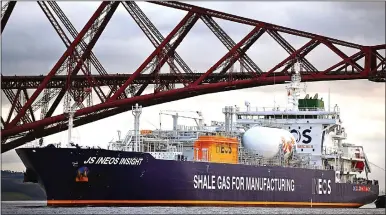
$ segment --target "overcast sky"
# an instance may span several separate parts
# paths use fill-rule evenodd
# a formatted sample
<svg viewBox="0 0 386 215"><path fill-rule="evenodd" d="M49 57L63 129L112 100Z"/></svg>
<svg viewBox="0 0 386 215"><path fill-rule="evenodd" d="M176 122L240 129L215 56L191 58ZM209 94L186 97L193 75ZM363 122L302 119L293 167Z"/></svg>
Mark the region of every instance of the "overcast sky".
<svg viewBox="0 0 386 215"><path fill-rule="evenodd" d="M376 45L385 43L385 2L377 2L241 2L194 2L194 4L255 19L364 45ZM363 145L370 161L385 168L385 83L374 83L364 80L351 81L308 83L307 92L311 94L318 93L327 100L327 91L331 89L331 103L340 105L344 124L349 137L348 142ZM18 2L3 33L2 42L2 74L7 75L46 75L66 49L64 45L36 2ZM132 73L146 58L155 49L121 4L93 50L95 54L109 73ZM158 114L159 110L173 109L184 110L202 110L208 124L212 120L224 120L220 109L227 105L236 105L243 106L245 100L251 101L252 106L272 106L274 97L277 103L285 105L286 99L286 92L283 85L277 85L201 96L146 108L143 110L141 128L155 129L159 125ZM176 50L192 70L204 72L226 53L226 49L200 19ZM116 134L116 130L120 130L124 133L133 127L132 114L129 112L75 129L75 135L82 145L106 145ZM265 33L251 48L247 53L262 70L268 70L287 57L287 52ZM165 37L184 16L186 12L139 1L139 6ZM58 2L60 6L79 32L100 3L97 2ZM322 44L308 55L307 59L319 70L323 70L340 61L339 57ZM250 31L252 27L215 19L236 43ZM2 153L2 169L23 170L23 166L15 152ZM305 44L308 40L282 34L296 49ZM47 137L45 141L66 142L66 134L62 133ZM380 178L383 186L385 172L374 167L374 177ZM8 115L9 102L2 98L2 116ZM171 119L165 117L163 124L167 127L171 127ZM348 55L355 54L355 50L341 49ZM99 130L104 132L94 132Z"/></svg>

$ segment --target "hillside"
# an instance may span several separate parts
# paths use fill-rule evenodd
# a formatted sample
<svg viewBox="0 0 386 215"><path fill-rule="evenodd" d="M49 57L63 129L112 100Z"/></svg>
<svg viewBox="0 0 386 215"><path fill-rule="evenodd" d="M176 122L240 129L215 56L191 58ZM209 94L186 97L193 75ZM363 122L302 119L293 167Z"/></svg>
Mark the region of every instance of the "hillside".
<svg viewBox="0 0 386 215"><path fill-rule="evenodd" d="M1 174L1 185L2 201L22 201L41 200L45 200L46 198L44 190L37 184L31 183L23 183L23 179L24 177L22 172L3 171L2 169Z"/></svg>

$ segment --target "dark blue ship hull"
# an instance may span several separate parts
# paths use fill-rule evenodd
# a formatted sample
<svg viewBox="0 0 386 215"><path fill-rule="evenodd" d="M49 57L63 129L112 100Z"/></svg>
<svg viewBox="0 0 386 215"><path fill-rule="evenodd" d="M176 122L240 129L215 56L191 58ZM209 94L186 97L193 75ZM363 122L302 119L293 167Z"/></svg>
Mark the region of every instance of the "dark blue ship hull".
<svg viewBox="0 0 386 215"><path fill-rule="evenodd" d="M200 205L211 206L258 206L311 207L358 207L373 202L377 199L379 191L378 185L362 185L335 183L334 171L282 167L260 166L183 161L158 160L146 153L125 152L96 149L37 148L21 148L15 150L27 168L25 180L40 183L46 191L48 205L56 206L103 205L116 205L149 206L162 205L175 206L185 205L196 206Z"/></svg>

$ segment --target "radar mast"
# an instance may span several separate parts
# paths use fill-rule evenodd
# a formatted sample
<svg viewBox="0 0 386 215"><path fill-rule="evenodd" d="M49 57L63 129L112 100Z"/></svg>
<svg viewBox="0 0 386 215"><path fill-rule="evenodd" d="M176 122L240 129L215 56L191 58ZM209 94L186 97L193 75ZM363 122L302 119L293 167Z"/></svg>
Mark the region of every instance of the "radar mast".
<svg viewBox="0 0 386 215"><path fill-rule="evenodd" d="M300 96L300 91L303 90L305 91L306 87L306 85L302 86L301 83L301 68L302 70L301 64L297 59L296 61L292 67L291 72L292 74L290 83L286 86L288 98L288 102L289 108L290 110L297 111L298 109L299 100Z"/></svg>

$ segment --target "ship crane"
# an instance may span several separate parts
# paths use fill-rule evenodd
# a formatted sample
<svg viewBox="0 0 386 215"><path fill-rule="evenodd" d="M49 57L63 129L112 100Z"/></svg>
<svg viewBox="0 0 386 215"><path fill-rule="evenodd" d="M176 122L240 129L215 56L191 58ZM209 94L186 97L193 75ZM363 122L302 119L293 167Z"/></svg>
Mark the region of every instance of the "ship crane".
<svg viewBox="0 0 386 215"><path fill-rule="evenodd" d="M203 127L203 123L204 119L201 111L186 111L168 110L161 110L159 114L160 128L161 131L162 129L161 116L163 115L167 115L172 116L173 120L173 130L177 130L178 121L178 117L179 118L193 119L196 123L199 129ZM188 116L180 115L178 114L182 112L196 113L199 116Z"/></svg>

